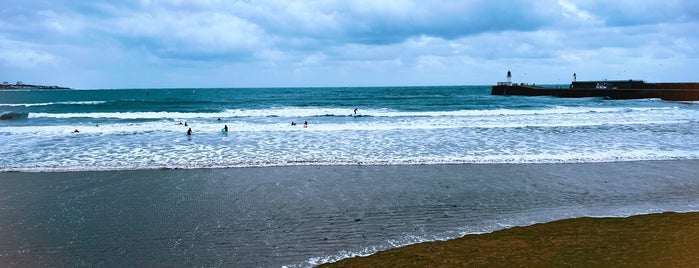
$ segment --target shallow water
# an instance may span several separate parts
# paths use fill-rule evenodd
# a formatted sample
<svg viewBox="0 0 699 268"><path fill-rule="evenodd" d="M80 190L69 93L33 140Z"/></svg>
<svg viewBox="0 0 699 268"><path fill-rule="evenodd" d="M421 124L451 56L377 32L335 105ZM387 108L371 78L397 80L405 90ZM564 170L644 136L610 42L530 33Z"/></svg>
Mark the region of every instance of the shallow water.
<svg viewBox="0 0 699 268"><path fill-rule="evenodd" d="M0 114L17 113L27 115L24 119L0 120L0 156L0 171L48 171L273 166L305 165L509 163L600 162L646 160L699 159L699 106L692 102L672 102L657 100L606 100L598 98L563 99L550 97L490 96L488 86L451 86L441 87L211 89L154 89L23 91L0 91ZM225 125L231 130L226 136L220 131ZM194 131L192 137L184 135L190 127ZM308 128L301 127L304 120L309 122Z"/></svg>

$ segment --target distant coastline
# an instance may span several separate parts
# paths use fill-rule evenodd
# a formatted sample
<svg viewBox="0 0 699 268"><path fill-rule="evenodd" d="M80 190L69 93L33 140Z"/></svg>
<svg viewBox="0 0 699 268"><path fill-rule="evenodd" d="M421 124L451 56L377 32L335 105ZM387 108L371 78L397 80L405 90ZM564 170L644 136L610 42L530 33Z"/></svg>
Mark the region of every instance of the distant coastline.
<svg viewBox="0 0 699 268"><path fill-rule="evenodd" d="M20 82L18 82L14 84L10 84L7 82L3 82L0 86L0 90L4 90L23 89L69 89L71 88L59 86L53 85L54 86L39 85L31 84L27 84Z"/></svg>

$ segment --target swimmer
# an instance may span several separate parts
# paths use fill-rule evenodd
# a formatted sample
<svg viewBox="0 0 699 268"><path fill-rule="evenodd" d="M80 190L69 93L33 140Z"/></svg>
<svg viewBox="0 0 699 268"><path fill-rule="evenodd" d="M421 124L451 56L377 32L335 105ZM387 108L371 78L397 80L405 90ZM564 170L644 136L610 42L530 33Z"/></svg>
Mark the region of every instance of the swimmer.
<svg viewBox="0 0 699 268"><path fill-rule="evenodd" d="M226 132L228 132L228 128L227 125L224 125L224 129L223 127L224 132L228 133Z"/></svg>
<svg viewBox="0 0 699 268"><path fill-rule="evenodd" d="M75 129L73 133L79 133L79 130L77 129Z"/></svg>
<svg viewBox="0 0 699 268"><path fill-rule="evenodd" d="M187 122L185 120L184 125L184 126L188 126Z"/></svg>
<svg viewBox="0 0 699 268"><path fill-rule="evenodd" d="M187 135L190 136L192 135L192 130L190 127L187 132Z"/></svg>
<svg viewBox="0 0 699 268"><path fill-rule="evenodd" d="M293 120L291 123L291 126L296 126L297 125Z"/></svg>
<svg viewBox="0 0 699 268"><path fill-rule="evenodd" d="M306 128L308 127L308 122L306 121L304 121L304 123L303 127Z"/></svg>

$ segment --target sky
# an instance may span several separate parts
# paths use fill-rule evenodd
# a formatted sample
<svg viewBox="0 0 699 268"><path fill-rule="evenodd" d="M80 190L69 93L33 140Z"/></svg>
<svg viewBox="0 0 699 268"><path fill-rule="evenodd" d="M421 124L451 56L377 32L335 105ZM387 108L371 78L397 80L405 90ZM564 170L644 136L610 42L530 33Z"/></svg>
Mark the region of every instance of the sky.
<svg viewBox="0 0 699 268"><path fill-rule="evenodd" d="M699 81L699 0L619 0L613 1L591 0L466 0L462 1L440 0L301 0L235 1L213 0L84 0L0 0L0 81L87 88L230 87L324 87L461 85L491 85L505 80L506 71L511 70L514 82L545 84L569 84L575 72L578 80L639 79L651 82Z"/></svg>

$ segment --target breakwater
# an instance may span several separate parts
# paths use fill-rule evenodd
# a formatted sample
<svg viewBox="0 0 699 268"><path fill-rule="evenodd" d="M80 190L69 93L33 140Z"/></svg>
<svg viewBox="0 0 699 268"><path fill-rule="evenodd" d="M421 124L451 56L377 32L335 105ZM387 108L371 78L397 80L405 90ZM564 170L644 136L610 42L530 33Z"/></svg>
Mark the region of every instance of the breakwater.
<svg viewBox="0 0 699 268"><path fill-rule="evenodd" d="M627 81L596 81L574 82L567 88L550 88L532 85L510 83L504 82L492 87L491 94L496 95L542 96L552 96L566 98L597 97L603 97L611 99L633 99L656 98L674 101L694 101L699 100L699 83L647 83L637 80L629 80Z"/></svg>

